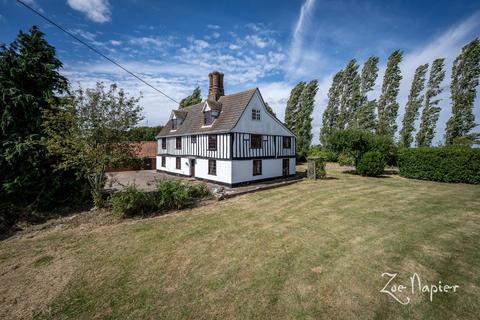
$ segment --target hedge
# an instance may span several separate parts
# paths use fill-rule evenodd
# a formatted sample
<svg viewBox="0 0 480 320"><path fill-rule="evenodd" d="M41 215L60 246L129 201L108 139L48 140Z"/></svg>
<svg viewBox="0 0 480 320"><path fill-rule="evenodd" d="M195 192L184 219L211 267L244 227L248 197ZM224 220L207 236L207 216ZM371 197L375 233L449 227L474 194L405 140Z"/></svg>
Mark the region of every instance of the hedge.
<svg viewBox="0 0 480 320"><path fill-rule="evenodd" d="M474 184L480 184L480 149L464 147L439 147L437 148L422 148L400 149L398 156L399 174L404 177L418 179L445 182L458 182Z"/></svg>

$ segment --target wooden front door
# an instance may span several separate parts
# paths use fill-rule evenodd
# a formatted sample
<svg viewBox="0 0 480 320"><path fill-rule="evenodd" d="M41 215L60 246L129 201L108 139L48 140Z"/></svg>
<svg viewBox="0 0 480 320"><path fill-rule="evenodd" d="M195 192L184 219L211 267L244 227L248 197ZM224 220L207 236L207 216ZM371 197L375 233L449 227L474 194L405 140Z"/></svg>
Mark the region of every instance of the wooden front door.
<svg viewBox="0 0 480 320"><path fill-rule="evenodd" d="M191 177L195 177L195 166L196 160L194 159L190 159L190 175Z"/></svg>
<svg viewBox="0 0 480 320"><path fill-rule="evenodd" d="M283 176L288 176L289 174L289 159L283 159L282 166L282 170Z"/></svg>

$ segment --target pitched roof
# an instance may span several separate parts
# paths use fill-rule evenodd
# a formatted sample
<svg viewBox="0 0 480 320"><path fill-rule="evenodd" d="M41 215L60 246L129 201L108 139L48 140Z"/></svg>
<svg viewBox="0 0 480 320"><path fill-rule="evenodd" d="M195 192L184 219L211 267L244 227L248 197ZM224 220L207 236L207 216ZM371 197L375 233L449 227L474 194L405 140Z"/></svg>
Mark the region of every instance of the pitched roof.
<svg viewBox="0 0 480 320"><path fill-rule="evenodd" d="M221 113L211 126L203 127L204 118L202 113L205 101L182 109L186 114L182 124L175 131L171 131L170 121L166 124L157 136L158 137L181 135L201 133L227 132L233 129L237 123L251 99L257 88L252 89L241 92L220 97L217 102L213 102L209 99L208 102L212 109L216 109L221 106Z"/></svg>

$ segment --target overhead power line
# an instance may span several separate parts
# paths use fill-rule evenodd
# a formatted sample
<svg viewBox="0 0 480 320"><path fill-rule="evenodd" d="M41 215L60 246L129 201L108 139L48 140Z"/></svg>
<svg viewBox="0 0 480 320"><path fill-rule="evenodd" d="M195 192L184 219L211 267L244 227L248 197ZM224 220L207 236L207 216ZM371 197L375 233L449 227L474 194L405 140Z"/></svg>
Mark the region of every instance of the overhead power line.
<svg viewBox="0 0 480 320"><path fill-rule="evenodd" d="M180 103L165 93L155 87L146 81L117 62L104 54L97 49L81 39L72 33L50 19L45 16L37 10L33 8L24 2L20 0L15 0L19 3L39 16L65 33L71 37L87 47L91 50L123 70L129 74L143 83L156 91L177 104Z"/></svg>

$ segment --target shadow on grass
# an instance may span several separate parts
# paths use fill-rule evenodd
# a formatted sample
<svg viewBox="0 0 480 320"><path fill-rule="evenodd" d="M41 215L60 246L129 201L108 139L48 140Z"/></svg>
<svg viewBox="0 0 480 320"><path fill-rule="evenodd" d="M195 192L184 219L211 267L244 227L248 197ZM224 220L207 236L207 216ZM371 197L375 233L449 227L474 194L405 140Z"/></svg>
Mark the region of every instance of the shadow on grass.
<svg viewBox="0 0 480 320"><path fill-rule="evenodd" d="M385 170L383 175L377 176L363 176L359 174L354 170L345 170L347 171L342 171L343 174L347 174L354 175L362 177L378 178L380 179L391 178L390 175L396 174L398 173L389 173L385 172L388 170Z"/></svg>

